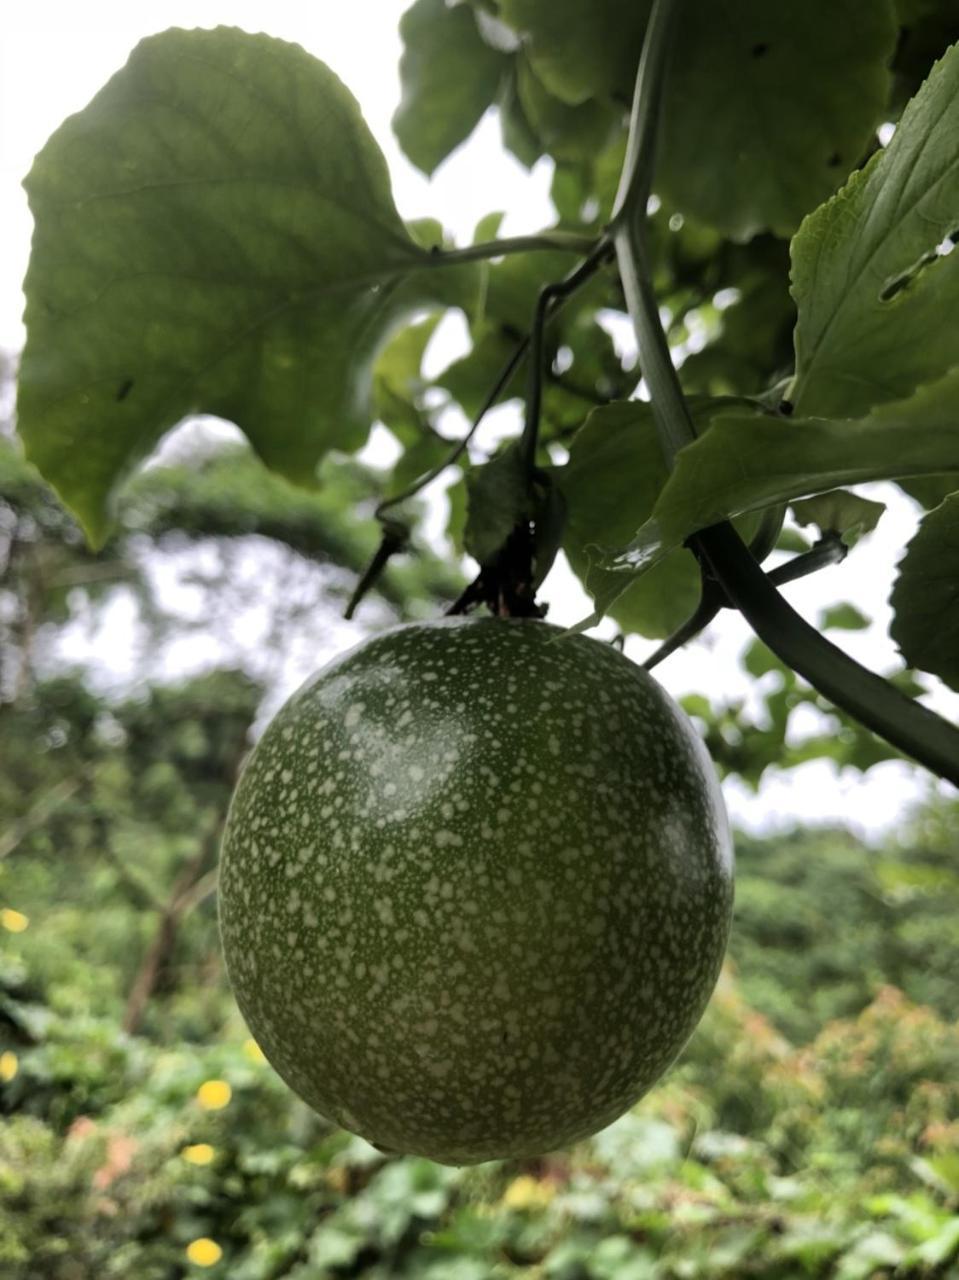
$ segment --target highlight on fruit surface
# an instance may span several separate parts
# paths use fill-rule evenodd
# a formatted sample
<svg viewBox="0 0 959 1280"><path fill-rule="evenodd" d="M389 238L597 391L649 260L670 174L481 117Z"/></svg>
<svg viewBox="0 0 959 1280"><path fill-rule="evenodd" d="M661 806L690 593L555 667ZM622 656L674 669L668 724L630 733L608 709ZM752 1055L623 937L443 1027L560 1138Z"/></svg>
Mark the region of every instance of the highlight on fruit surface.
<svg viewBox="0 0 959 1280"><path fill-rule="evenodd" d="M232 987L252 1034L284 1080L318 1112L383 1148L457 1164L536 1154L573 1142L609 1124L648 1090L678 1054L703 1012L721 966L731 915L733 858L724 807L711 763L689 722L654 679L611 646L532 619L452 618L397 628L363 643L315 675L281 709L252 753L235 792L224 838L219 895L222 939Z"/></svg>

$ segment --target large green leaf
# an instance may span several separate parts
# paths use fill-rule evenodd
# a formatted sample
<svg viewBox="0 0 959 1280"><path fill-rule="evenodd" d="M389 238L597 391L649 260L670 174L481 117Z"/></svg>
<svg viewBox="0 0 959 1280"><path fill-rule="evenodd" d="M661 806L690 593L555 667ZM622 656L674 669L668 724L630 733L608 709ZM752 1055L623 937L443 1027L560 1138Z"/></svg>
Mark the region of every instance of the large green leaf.
<svg viewBox="0 0 959 1280"><path fill-rule="evenodd" d="M358 447L370 427L370 372L378 347L409 310L439 294L448 302L451 278L430 268L437 258L410 238L394 207L385 163L349 92L327 68L296 45L221 27L214 31L172 31L141 41L127 64L84 109L61 126L40 153L26 182L36 223L27 287L27 341L20 372L19 425L30 457L79 517L92 540L101 542L108 528L107 502L119 478L185 415L201 410L231 419L245 432L264 461L289 478L308 483L325 449Z"/></svg>
<svg viewBox="0 0 959 1280"><path fill-rule="evenodd" d="M906 400L881 407L863 419L840 421L816 418L788 419L722 401L701 407L699 415L700 438L678 454L675 468L665 484L649 516L624 554L615 561L620 591L697 531L723 519L833 488L898 477L935 474L959 468L959 434L955 408L959 394L958 370ZM602 609L615 597L617 584L608 580L609 594L596 599ZM647 410L640 404L632 407L637 428L646 422Z"/></svg>
<svg viewBox="0 0 959 1280"><path fill-rule="evenodd" d="M953 47L934 69L921 90L906 109L890 143L829 202L806 220L792 243L792 281L799 314L796 335L797 372L791 396L797 408L808 415L858 416L873 405L907 396L915 387L934 379L959 362L959 331L954 320L959 301L959 255L940 256L938 248L959 226L959 47Z"/></svg>
<svg viewBox="0 0 959 1280"><path fill-rule="evenodd" d="M953 688L959 690L959 495L952 495L923 519L918 532L909 545L891 596L891 603L895 613L891 634L908 663L939 676Z"/></svg>
<svg viewBox="0 0 959 1280"><path fill-rule="evenodd" d="M681 209L741 240L765 228L787 236L860 159L878 122L889 92L888 64L895 49L897 26L889 0L808 0L803 4L772 4L767 0L685 0L664 105L656 189ZM631 96L649 5L643 0L625 6L617 0L503 0L502 15L525 36L531 65L552 94L577 105L591 98L624 102Z"/></svg>
<svg viewBox="0 0 959 1280"><path fill-rule="evenodd" d="M484 41L479 32L472 7L466 3L451 7L443 0L417 0L400 20L400 32L405 47L400 63L402 99L393 119L394 131L408 159L429 175L456 146L467 138L493 100L509 59Z"/></svg>
<svg viewBox="0 0 959 1280"><path fill-rule="evenodd" d="M888 62L895 48L897 28L888 0L807 0L803 3L772 3L768 0L685 0L685 17L670 76L660 143L657 189L683 210L741 240L767 228L779 235L790 235L807 212L825 199L862 156L878 122L889 91Z"/></svg>

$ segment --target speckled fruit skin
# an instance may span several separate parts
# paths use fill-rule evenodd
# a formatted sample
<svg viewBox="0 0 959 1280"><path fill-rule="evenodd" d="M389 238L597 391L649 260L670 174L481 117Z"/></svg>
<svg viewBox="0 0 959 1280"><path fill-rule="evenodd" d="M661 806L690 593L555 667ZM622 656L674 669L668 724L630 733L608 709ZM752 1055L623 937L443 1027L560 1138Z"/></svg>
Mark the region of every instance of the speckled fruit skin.
<svg viewBox="0 0 959 1280"><path fill-rule="evenodd" d="M609 645L537 621L451 619L397 628L362 644L314 676L281 709L252 753L234 795L224 840L219 895L222 940L234 993L252 1032L283 1079L317 1111L384 1148L455 1164L535 1154L570 1143L610 1123L649 1089L683 1047L712 992L724 952L732 905L732 853L724 807L711 763L687 719L650 676Z"/></svg>

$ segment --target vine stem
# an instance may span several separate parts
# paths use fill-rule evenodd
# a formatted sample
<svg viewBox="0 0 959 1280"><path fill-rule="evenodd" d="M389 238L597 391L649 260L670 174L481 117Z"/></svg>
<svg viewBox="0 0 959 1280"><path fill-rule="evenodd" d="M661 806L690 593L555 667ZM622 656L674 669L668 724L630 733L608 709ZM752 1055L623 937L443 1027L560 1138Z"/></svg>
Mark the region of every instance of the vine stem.
<svg viewBox="0 0 959 1280"><path fill-rule="evenodd" d="M596 248L597 238L559 230L498 239L458 248L448 249L436 245L430 252L431 260L437 266L446 266L487 260L519 253L542 251L558 251L581 255L589 254Z"/></svg>
<svg viewBox="0 0 959 1280"><path fill-rule="evenodd" d="M546 323L551 313L594 276L599 269L612 255L610 241L605 237L594 244L592 251L562 280L545 286L539 292L529 339L529 383L527 397L525 423L520 445L527 481L531 484L535 468L535 460L538 441L542 402L542 384L544 372L544 342Z"/></svg>
<svg viewBox="0 0 959 1280"><path fill-rule="evenodd" d="M777 591L730 523L724 522L693 534L686 543L759 636L777 656L838 707L931 771L959 787L959 730L855 661L808 624ZM610 225L629 313L634 325L639 356L664 457L671 469L677 452L697 437L673 363L657 307L644 232L647 206L652 184L659 111L678 5L676 0L654 0L637 76L624 169Z"/></svg>

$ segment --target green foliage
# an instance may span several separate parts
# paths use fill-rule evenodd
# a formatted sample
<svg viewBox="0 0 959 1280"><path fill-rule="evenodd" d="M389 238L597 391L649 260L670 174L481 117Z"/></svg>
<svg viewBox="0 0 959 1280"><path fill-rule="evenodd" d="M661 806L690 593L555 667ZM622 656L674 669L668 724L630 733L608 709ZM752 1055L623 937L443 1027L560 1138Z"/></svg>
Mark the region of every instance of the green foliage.
<svg viewBox="0 0 959 1280"><path fill-rule="evenodd" d="M955 1028L892 987L879 985L874 996L843 986L861 971L854 944L838 952L821 893L839 890L849 926L875 921L863 944L884 977L881 937L859 850L838 835L795 841L770 863L771 846L754 845L746 854L746 897L737 920L738 974L783 1020L795 1015L812 1038L797 1048L727 980L670 1081L614 1126L571 1152L532 1162L451 1171L418 1159L390 1160L305 1113L232 1023L212 1043L171 1046L119 1037L110 1022L51 1015L37 1044L19 1053L19 1072L2 1091L8 1114L0 1125L0 1255L11 1280L71 1280L78 1275L173 1277L183 1274L189 1242L210 1237L224 1253L208 1274L250 1280L352 1276L514 1277L538 1268L543 1276L671 1280L749 1275L873 1276L877 1257L917 1280L935 1255L945 1264L956 1256L956 1184L949 1158L957 1137L959 1049ZM788 966L805 962L818 973L826 1015L844 1003L849 1011L820 1028L793 990ZM796 925L775 919L749 892L769 880L798 894ZM205 1111L197 1094L207 1081L226 1081L231 1097L222 1110ZM914 951L904 976L922 982L922 961ZM59 1105L65 1092L82 1100L83 1111ZM814 848L825 880L808 875Z"/></svg>
<svg viewBox="0 0 959 1280"><path fill-rule="evenodd" d="M811 1041L828 1022L857 1015L890 983L916 1004L931 1006L947 1021L953 1014L953 971L959 960L959 879L950 848L914 824L878 852L842 831L794 831L772 840L738 836L736 906L730 954L743 996L795 1044Z"/></svg>
<svg viewBox="0 0 959 1280"><path fill-rule="evenodd" d="M347 91L323 65L292 45L227 29L151 36L85 110L67 121L44 148L27 183L38 226L27 286L28 339L20 379L20 423L31 456L101 542L124 474L187 412L200 408L233 419L273 471L360 509L379 483L320 460L330 449L356 450L376 418L401 445L391 484L399 494L442 472L453 452L444 410L456 406L472 419L529 330L538 295L604 235L624 161L628 107L650 8L647 3L505 0L497 4L417 0L402 18L401 94L393 126L406 155L429 174L469 135L487 108L498 110L505 144L526 164L546 157L558 226L520 243L496 243L501 214L481 218L473 247L451 253L438 223L401 224L382 157ZM488 564L519 520L550 523L537 545L552 543L562 523L564 551L595 600L624 630L662 637L691 611L699 570L680 545L712 522L888 478L932 509L954 490L959 464L953 420L957 395L953 275L956 39L959 16L950 0L860 0L781 7L743 0L710 6L679 0L678 34L667 75L653 200L648 210L649 271L686 393L697 396L698 440L681 451L671 476L661 464L648 410L630 399L638 375L611 340L609 318L628 309L620 273L605 262L547 324L538 465L553 463L566 521L544 514L529 480L497 459L472 479L466 548ZM796 508L814 522L836 526L849 544L874 527L877 507L855 491ZM431 380L422 358L442 313L456 307L466 315L471 348ZM278 518L280 484L266 483L254 521L308 539L309 501L284 488L292 518ZM926 628L905 588L896 591L896 638ZM942 675L949 661L910 636L906 656ZM448 534L463 545L463 488L454 488ZM923 574L932 537L914 541L906 575ZM516 368L500 398L526 396L529 370ZM359 572L362 559L341 542L330 557ZM222 500L258 507L250 488L229 497L224 467Z"/></svg>

